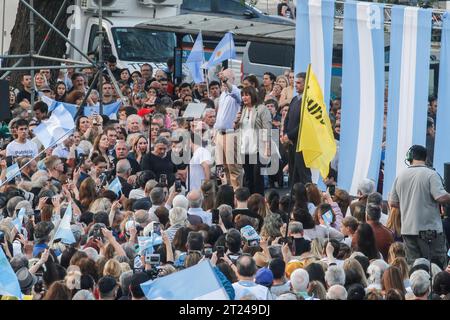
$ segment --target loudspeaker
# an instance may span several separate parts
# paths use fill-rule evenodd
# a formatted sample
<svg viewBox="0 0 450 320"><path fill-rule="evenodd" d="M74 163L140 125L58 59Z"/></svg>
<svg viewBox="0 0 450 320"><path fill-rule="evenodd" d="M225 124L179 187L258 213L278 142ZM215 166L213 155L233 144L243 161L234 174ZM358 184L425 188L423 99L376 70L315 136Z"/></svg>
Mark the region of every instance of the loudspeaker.
<svg viewBox="0 0 450 320"><path fill-rule="evenodd" d="M0 121L3 121L8 120L12 118L12 116L9 105L9 82L6 80L0 80Z"/></svg>

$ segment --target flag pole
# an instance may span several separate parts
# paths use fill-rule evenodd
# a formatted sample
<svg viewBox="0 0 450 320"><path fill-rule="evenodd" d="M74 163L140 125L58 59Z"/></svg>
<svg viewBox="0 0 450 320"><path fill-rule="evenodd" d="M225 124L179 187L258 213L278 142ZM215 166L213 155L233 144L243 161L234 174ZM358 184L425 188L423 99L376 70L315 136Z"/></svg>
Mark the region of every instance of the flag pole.
<svg viewBox="0 0 450 320"><path fill-rule="evenodd" d="M69 133L72 134L75 129L76 128L72 129L71 129L65 134L58 139L57 139L55 143L39 152L36 156L31 159L20 168L19 167L19 172L21 172L23 168L24 168L28 165L34 160L36 159L47 150L55 145L62 139L66 137ZM0 187L4 186L7 183L16 177L10 177L10 178L0 184Z"/></svg>
<svg viewBox="0 0 450 320"><path fill-rule="evenodd" d="M208 77L208 70L206 69L202 69L204 73L206 84L208 96L209 99L210 96L209 80Z"/></svg>
<svg viewBox="0 0 450 320"><path fill-rule="evenodd" d="M308 67L306 75L305 84L304 90L302 96L302 102L300 110L300 125L298 135L302 134L301 133L301 129L303 126L303 122L304 112L306 105L306 100L309 82L310 72L311 68L311 64L309 64ZM296 153L301 151L298 151L300 147L300 139L297 139Z"/></svg>

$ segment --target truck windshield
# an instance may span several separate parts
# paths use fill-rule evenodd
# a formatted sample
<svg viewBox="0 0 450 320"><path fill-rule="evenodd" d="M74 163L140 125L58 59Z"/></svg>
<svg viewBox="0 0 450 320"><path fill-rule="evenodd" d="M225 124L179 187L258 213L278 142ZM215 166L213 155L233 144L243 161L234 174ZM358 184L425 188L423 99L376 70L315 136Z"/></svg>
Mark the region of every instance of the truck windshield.
<svg viewBox="0 0 450 320"><path fill-rule="evenodd" d="M174 32L166 32L154 31L147 29L130 27L124 28L116 28L112 28L112 33L119 59L125 61L141 61L146 62L163 63L167 62L168 58L173 57L174 49L176 45L176 37Z"/></svg>

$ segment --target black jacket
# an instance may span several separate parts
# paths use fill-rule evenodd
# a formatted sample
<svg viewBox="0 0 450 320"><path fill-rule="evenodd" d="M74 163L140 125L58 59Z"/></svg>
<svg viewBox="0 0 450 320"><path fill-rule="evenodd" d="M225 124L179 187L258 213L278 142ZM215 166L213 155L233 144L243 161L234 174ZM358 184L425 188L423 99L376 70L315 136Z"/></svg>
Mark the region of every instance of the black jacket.
<svg viewBox="0 0 450 320"><path fill-rule="evenodd" d="M298 133L300 126L300 117L301 115L300 111L301 107L302 99L297 96L295 96L292 100L289 106L289 109L284 122L284 132L292 142L293 142L295 146L298 138Z"/></svg>

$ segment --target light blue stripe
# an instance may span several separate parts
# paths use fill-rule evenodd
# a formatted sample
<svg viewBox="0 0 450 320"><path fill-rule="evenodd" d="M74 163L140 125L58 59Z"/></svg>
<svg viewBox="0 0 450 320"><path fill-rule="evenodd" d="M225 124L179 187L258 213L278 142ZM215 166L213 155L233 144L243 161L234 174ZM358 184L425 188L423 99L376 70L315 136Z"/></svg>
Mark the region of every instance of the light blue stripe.
<svg viewBox="0 0 450 320"><path fill-rule="evenodd" d="M372 28L372 37L375 74L375 109L376 107L375 115L374 132L372 144L372 149L371 160L368 173L368 178L374 180L376 185L378 184L379 172L380 168L383 134L384 110L385 77L385 72L384 33L384 27L383 5L379 5L381 14L380 17L380 29Z"/></svg>
<svg viewBox="0 0 450 320"><path fill-rule="evenodd" d="M414 109L413 144L417 144L425 146L426 140L427 106L428 104L428 94L429 72L430 58L431 36L431 28L432 12L429 8L425 10L421 9L418 14L418 25L417 54L416 77L415 90Z"/></svg>
<svg viewBox="0 0 450 320"><path fill-rule="evenodd" d="M386 140L386 154L384 168L383 199L387 199L390 192L392 184L395 178L396 173L397 141L399 114L398 106L399 102L400 78L401 70L403 33L404 7L400 6L394 6L391 11L391 28L390 47L389 70L389 82L388 105Z"/></svg>
<svg viewBox="0 0 450 320"><path fill-rule="evenodd" d="M161 298L171 300L192 300L223 288L212 268L208 260L194 266L161 278L141 284L142 289L148 299L152 299ZM226 299L226 294L224 290L224 299Z"/></svg>
<svg viewBox="0 0 450 320"><path fill-rule="evenodd" d="M327 106L329 105L331 86L332 57L333 49L334 18L335 8L335 2L328 0L322 0L322 17L324 49L325 82L324 95L324 100Z"/></svg>
<svg viewBox="0 0 450 320"><path fill-rule="evenodd" d="M343 53L342 98L342 105L345 106L341 111L341 127L339 157L338 184L339 188L350 191L357 151L360 108L360 63L358 33L356 3L350 2L344 4L344 18Z"/></svg>
<svg viewBox="0 0 450 320"><path fill-rule="evenodd" d="M309 11L308 0L297 2L296 34L295 51L295 59L294 66L295 74L302 72L306 72L308 65L310 62L310 41L309 34L310 36L309 23Z"/></svg>
<svg viewBox="0 0 450 320"><path fill-rule="evenodd" d="M449 83L450 68L450 17L448 12L444 14L443 21L443 26L441 38L440 66L439 73L438 102L438 106L436 120L436 134L434 150L434 161L433 166L441 176L444 176L444 163L450 162L450 150L449 146L450 128L449 122L450 118L450 107L448 104L450 100L450 81Z"/></svg>

